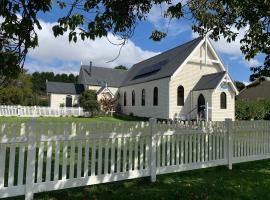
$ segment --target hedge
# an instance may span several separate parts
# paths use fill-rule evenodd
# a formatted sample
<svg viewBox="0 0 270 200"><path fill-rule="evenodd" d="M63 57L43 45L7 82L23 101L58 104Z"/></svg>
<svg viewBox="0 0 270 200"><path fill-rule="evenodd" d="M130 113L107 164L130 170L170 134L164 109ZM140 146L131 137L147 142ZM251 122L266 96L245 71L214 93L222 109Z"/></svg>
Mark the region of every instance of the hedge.
<svg viewBox="0 0 270 200"><path fill-rule="evenodd" d="M250 119L259 120L264 120L262 119L269 120L270 118L270 101L236 101L236 118L239 120L252 120Z"/></svg>

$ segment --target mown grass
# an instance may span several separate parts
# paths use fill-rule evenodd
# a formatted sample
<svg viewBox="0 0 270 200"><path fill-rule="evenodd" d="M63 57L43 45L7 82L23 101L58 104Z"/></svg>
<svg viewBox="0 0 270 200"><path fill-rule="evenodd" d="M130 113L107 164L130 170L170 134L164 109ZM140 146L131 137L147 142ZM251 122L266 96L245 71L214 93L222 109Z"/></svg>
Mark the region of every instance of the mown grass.
<svg viewBox="0 0 270 200"><path fill-rule="evenodd" d="M183 172L157 176L157 183L151 183L148 178L142 178L126 181L117 182L92 186L76 188L36 194L35 195L35 200L73 200L108 199L113 200L130 199L139 200L147 199L160 200L160 199L169 200L181 199L188 200L209 200L254 199L261 199L263 200L270 199L270 160L263 161L258 161L233 165L233 170L231 171L224 166L212 168ZM24 197L17 197L15 198L11 198L17 200L24 199Z"/></svg>
<svg viewBox="0 0 270 200"><path fill-rule="evenodd" d="M139 121L139 119L137 118L133 118L128 116L124 117L110 117L105 116L103 117L95 117L91 118L83 117L32 117L34 118L28 117L0 117L0 122L27 122L32 120L33 119L34 119L39 122L80 122L84 123L91 122L101 123L108 122L113 122L132 121Z"/></svg>

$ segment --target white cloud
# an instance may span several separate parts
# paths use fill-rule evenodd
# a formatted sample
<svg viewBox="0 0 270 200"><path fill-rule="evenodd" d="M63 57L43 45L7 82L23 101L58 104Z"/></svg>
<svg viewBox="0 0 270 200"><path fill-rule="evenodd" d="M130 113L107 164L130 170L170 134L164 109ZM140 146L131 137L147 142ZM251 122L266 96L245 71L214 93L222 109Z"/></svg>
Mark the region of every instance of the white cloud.
<svg viewBox="0 0 270 200"><path fill-rule="evenodd" d="M260 66L262 64L259 60L255 59L250 59L249 61L244 59L243 60L239 62L243 63L245 66L249 67L253 67Z"/></svg>
<svg viewBox="0 0 270 200"><path fill-rule="evenodd" d="M250 82L244 81L242 81L246 86L250 84Z"/></svg>
<svg viewBox="0 0 270 200"><path fill-rule="evenodd" d="M155 28L164 32L167 32L168 30L168 35L171 36L176 36L183 32L184 32L191 29L191 26L190 26L183 20L172 19L171 22L168 18L164 18L164 13L167 9L169 7L168 3L163 3L160 5L154 5L147 16L147 21L154 25ZM180 1L178 0L173 0L171 4L169 5L174 5Z"/></svg>
<svg viewBox="0 0 270 200"><path fill-rule="evenodd" d="M74 71L78 71L80 62L87 65L91 60L95 66L114 67L118 65L125 65L129 67L136 63L158 54L155 52L144 50L137 46L130 40L128 42L122 49L120 56L115 61L107 63L117 57L120 47L110 43L106 37L99 38L94 41L88 40L83 41L78 39L77 43L69 43L67 34L57 38L53 36L52 28L55 23L48 23L41 20L42 30L37 31L39 39L39 46L29 51L28 58L26 65L26 69L33 71L38 70L47 71L52 70L57 72ZM119 39L111 34L108 34L108 38L115 43L119 43Z"/></svg>

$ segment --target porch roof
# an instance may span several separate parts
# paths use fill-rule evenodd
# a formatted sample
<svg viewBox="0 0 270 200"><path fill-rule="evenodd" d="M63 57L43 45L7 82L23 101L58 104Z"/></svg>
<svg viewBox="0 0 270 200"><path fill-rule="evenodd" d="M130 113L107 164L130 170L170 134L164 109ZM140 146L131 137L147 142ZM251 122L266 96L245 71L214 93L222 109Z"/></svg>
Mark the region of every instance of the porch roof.
<svg viewBox="0 0 270 200"><path fill-rule="evenodd" d="M202 76L200 80L198 82L193 89L193 91L206 90L211 89L215 89L223 78L225 76L226 72L227 71L222 71L217 73L209 74Z"/></svg>

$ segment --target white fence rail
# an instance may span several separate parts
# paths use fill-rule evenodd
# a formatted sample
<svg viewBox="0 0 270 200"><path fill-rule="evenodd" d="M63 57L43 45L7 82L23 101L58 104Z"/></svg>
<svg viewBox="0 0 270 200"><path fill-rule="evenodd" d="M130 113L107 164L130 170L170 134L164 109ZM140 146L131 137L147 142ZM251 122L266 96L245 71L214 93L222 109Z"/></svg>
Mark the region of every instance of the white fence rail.
<svg viewBox="0 0 270 200"><path fill-rule="evenodd" d="M270 122L234 122L230 121L207 124L209 126L200 126L188 124L159 124L152 118L149 123L136 123L132 122L112 124L54 123L45 123L32 121L31 123L12 124L2 123L0 133L0 198L24 195L27 200L32 199L34 193L116 181L148 176L155 182L156 175L223 165L228 165L230 169L233 163L270 158Z"/></svg>
<svg viewBox="0 0 270 200"><path fill-rule="evenodd" d="M85 114L82 107L59 107L55 108L51 107L29 106L18 106L0 105L0 116L19 116L26 117L49 116L53 117L62 116L84 116Z"/></svg>

